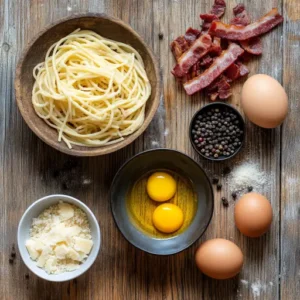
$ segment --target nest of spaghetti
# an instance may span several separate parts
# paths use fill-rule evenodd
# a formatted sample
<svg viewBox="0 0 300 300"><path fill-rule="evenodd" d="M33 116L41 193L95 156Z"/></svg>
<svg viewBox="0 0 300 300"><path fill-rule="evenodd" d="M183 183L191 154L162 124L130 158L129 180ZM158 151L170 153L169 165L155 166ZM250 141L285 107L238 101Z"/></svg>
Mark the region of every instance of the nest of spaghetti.
<svg viewBox="0 0 300 300"><path fill-rule="evenodd" d="M242 3L233 8L233 12L234 16L228 25L219 20L225 14L226 4L225 0L215 0L212 8L209 13L199 15L202 22L202 30L189 28L184 35L177 37L171 44L171 48L177 63L171 72L182 85L188 95L192 95L202 90L206 92L212 101L219 99L224 100L228 98L232 95L231 88L231 83L239 78L248 75L249 71L245 64L255 55L261 55L263 48L260 36L266 33L278 25L283 22L283 17L279 14L277 9L274 8L260 19L252 23L250 17Z"/></svg>
<svg viewBox="0 0 300 300"><path fill-rule="evenodd" d="M32 72L35 80L32 93L32 103L38 116L58 132L58 141L64 141L70 149L74 145L90 147L104 146L122 141L127 136L138 130L144 122L146 103L151 93L151 86L145 70L143 60L137 51L129 45L105 38L92 31L78 29L51 46L46 54L45 61L37 65Z"/></svg>

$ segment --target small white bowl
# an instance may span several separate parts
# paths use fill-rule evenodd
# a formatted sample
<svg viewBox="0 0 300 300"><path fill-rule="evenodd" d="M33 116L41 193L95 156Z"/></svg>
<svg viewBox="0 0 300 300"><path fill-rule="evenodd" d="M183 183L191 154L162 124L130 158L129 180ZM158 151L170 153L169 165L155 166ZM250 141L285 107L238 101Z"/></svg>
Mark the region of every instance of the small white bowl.
<svg viewBox="0 0 300 300"><path fill-rule="evenodd" d="M71 280L81 275L87 271L95 261L100 249L101 237L100 230L97 219L89 208L84 203L73 197L65 195L56 194L44 197L36 201L27 208L19 223L17 237L19 251L24 262L29 269L39 277L49 281L60 282ZM36 265L36 262L31 259L25 245L26 240L30 237L30 228L32 224L32 220L37 217L46 209L52 205L58 203L60 200L67 203L73 204L83 210L87 216L90 224L92 239L94 244L90 253L85 262L76 270L59 274L49 274L44 270L40 268Z"/></svg>

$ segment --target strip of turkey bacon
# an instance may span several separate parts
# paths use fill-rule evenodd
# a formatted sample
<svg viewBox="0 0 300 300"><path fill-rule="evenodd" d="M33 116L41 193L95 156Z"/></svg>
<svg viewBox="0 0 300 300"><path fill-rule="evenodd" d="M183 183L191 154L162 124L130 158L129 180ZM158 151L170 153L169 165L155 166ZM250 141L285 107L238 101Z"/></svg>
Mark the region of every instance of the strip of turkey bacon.
<svg viewBox="0 0 300 300"><path fill-rule="evenodd" d="M226 24L220 21L213 21L209 30L209 34L222 38L230 40L236 40L241 41L249 39L263 34L269 31L273 28L279 24L283 22L283 18L278 12L278 8L274 8L259 20L253 23L246 26L234 25Z"/></svg>
<svg viewBox="0 0 300 300"><path fill-rule="evenodd" d="M184 88L189 96L207 87L217 78L232 64L233 64L244 51L240 46L234 43L231 43L227 50L223 51L221 55L215 59L213 63L206 71L194 78L184 84Z"/></svg>
<svg viewBox="0 0 300 300"><path fill-rule="evenodd" d="M192 66L198 62L200 58L207 54L210 48L212 43L212 39L211 38L208 34L203 34L205 35L202 35L194 41L190 48L179 57L177 64L172 71L172 74L176 77L184 77L189 71Z"/></svg>

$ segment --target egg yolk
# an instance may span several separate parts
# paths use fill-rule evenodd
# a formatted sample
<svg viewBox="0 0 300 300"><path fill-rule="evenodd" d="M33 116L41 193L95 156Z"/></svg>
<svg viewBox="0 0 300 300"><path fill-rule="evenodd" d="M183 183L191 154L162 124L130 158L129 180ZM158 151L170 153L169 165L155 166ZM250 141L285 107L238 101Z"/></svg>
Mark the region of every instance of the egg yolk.
<svg viewBox="0 0 300 300"><path fill-rule="evenodd" d="M153 214L153 223L157 230L158 230L165 233L171 233L178 230L182 225L183 223L183 213L181 209L177 206L173 204L169 203L164 203L166 204L159 205L155 210Z"/></svg>
<svg viewBox="0 0 300 300"><path fill-rule="evenodd" d="M175 195L176 191L176 182L174 178L170 175L168 173L162 172L156 172L150 176L147 182L147 192L150 198L154 200L159 202L163 202L168 200L170 199Z"/></svg>

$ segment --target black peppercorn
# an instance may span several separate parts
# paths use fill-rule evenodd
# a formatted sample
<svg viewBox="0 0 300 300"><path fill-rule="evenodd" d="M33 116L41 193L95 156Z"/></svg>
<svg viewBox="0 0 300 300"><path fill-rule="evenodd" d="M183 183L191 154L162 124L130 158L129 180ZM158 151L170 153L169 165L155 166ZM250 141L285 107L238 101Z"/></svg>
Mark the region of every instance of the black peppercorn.
<svg viewBox="0 0 300 300"><path fill-rule="evenodd" d="M253 188L252 186L248 186L247 188L248 192L250 192L254 189Z"/></svg>
<svg viewBox="0 0 300 300"><path fill-rule="evenodd" d="M236 192L232 192L232 198L235 200L237 197L237 193Z"/></svg>
<svg viewBox="0 0 300 300"><path fill-rule="evenodd" d="M217 190L221 190L222 188L222 184L218 183L220 184L217 184Z"/></svg>
<svg viewBox="0 0 300 300"><path fill-rule="evenodd" d="M163 33L159 33L158 36L160 40L162 40L164 36Z"/></svg>
<svg viewBox="0 0 300 300"><path fill-rule="evenodd" d="M228 207L229 203L227 199L224 197L222 197L221 200L223 204L223 206Z"/></svg>
<svg viewBox="0 0 300 300"><path fill-rule="evenodd" d="M214 184L218 184L219 180L217 177L214 177L212 180L213 185Z"/></svg>

